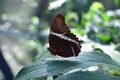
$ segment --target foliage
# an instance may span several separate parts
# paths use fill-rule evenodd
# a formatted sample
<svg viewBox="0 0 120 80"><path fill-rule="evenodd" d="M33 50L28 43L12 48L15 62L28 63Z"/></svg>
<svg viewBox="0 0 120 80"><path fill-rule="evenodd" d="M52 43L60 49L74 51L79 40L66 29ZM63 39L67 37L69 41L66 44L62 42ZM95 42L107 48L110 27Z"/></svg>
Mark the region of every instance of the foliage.
<svg viewBox="0 0 120 80"><path fill-rule="evenodd" d="M115 4L118 5L119 5L120 1L118 0L114 0Z"/></svg>
<svg viewBox="0 0 120 80"><path fill-rule="evenodd" d="M0 11L1 9L0 16L1 16L0 21L0 25L1 29L0 30L2 35L1 40L3 45L5 44L5 46L10 44L10 45L9 49L14 49L12 50L16 52L12 52L11 50L5 50L6 51L10 51L10 53L14 53L15 54L12 54L19 64L27 63L27 62L35 60L36 58L40 58L29 65L26 66L21 70L20 71L15 78L15 80L26 80L32 78L34 78L34 80L40 79L45 80L48 78L52 78L56 80L76 80L80 78L83 80L120 80L120 70L119 66L120 62L119 58L120 46L118 45L116 48L116 44L120 43L120 9L117 10L107 11L106 10L102 3L98 2L93 2L98 0L65 0L62 4L58 6L57 5L53 8L51 10L49 5L53 2L60 1L60 0L29 0L21 0L23 1L17 0L6 0L2 1L2 0L0 2ZM60 13L64 15L66 20L67 25L71 28L75 28L70 30L75 33L86 37L93 41L98 42L103 44L107 44L114 43L116 52L119 54L115 55L116 61L115 61L109 56L103 53L105 51L103 51L97 47L93 50L99 51L97 52L82 52L79 56L75 58L61 59L57 59L46 60L46 58L51 57L47 52L47 48L46 44L48 35L48 29L50 25L49 25L52 20L52 19L56 13ZM19 44L17 45L23 47L24 45L24 49L19 49L15 47L16 48L13 47L17 42L17 40L21 41L23 46ZM89 68L93 66L97 66L98 68L97 70L93 71L89 71ZM120 4L120 0L114 0L116 7ZM9 38L7 38L3 34L4 31L7 36ZM22 54L19 52L24 52L24 50L26 54ZM10 5L14 3L18 5ZM37 11L40 12L36 16ZM46 1L45 5L42 2ZM23 38L27 39L27 41L26 42ZM41 9L41 5L44 5L42 7ZM16 40L16 35L18 39ZM4 48L4 46L0 46ZM6 41L9 40L9 42ZM84 44L86 43L85 41ZM40 60L43 59L45 60Z"/></svg>
<svg viewBox="0 0 120 80"><path fill-rule="evenodd" d="M72 57L67 59L55 60L57 59L43 60L39 60L39 59L35 61L31 64L27 66L20 70L20 72L19 72L14 80L21 80L38 79L42 79L49 76L53 77L54 80L80 80L78 79L85 80L119 80L120 78L120 62L119 64L114 61L111 57L104 53L102 52L98 52L94 51L92 52L83 52L77 57ZM89 67L96 66L97 68L98 69L94 68L94 70L90 70ZM112 73L116 73L117 74L112 74Z"/></svg>
<svg viewBox="0 0 120 80"><path fill-rule="evenodd" d="M120 29L120 26L118 25L114 25L116 24L118 19L116 19L120 16L114 15L112 16L108 14L107 13L104 9L104 7L101 3L97 2L96 2L92 4L89 11L87 13L83 13L83 17L82 24L85 28L86 26L87 31L89 28L89 31L87 32L88 38L89 38L95 41L106 44L107 43L113 42L116 43L120 42L119 37L120 39L120 34L119 36L120 32L119 33Z"/></svg>

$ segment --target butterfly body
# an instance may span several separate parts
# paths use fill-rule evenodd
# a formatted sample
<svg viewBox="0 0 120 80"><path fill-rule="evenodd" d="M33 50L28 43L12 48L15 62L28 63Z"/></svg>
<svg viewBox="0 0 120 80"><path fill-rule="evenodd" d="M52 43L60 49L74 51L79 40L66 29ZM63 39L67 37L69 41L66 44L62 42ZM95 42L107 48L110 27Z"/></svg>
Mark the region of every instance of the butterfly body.
<svg viewBox="0 0 120 80"><path fill-rule="evenodd" d="M64 18L61 14L57 14L59 15L56 15L52 22L50 29L49 40L49 46L51 46L47 49L54 55L59 55L57 56L67 57L78 56L79 52L81 51L80 49L81 47L80 42L76 36L77 35L75 35L72 33L71 32L65 23Z"/></svg>

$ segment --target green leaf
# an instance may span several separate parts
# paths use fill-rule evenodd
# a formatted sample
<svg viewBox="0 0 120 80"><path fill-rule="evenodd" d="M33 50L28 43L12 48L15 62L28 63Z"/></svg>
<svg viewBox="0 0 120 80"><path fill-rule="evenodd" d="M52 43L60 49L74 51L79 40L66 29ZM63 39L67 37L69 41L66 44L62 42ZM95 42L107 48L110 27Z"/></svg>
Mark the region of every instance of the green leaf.
<svg viewBox="0 0 120 80"><path fill-rule="evenodd" d="M102 73L100 73L96 71L97 72L93 72L85 71L87 72L83 71L78 71L76 72L75 72L68 74L63 75L57 78L56 80L120 80L120 77L116 76L112 76L108 74Z"/></svg>
<svg viewBox="0 0 120 80"><path fill-rule="evenodd" d="M112 37L109 35L100 33L96 33L98 34L95 34L95 36L103 41L107 42L107 41L111 40Z"/></svg>
<svg viewBox="0 0 120 80"><path fill-rule="evenodd" d="M92 11L96 11L95 12L101 9L104 9L104 7L102 3L98 2L94 2L90 7L91 12Z"/></svg>
<svg viewBox="0 0 120 80"><path fill-rule="evenodd" d="M80 68L79 69L87 68L91 66L103 65L107 67L111 66L116 68L119 69L120 65L117 64L111 57L106 54L105 54L102 52L83 52L77 57L65 58L64 60L64 58L61 60L37 60L31 64L27 66L20 70L20 71L17 75L14 80L28 80L34 78L38 78L42 79L43 77L52 76L61 75L61 76L65 74L66 73L67 73L72 70ZM91 73L87 73L85 71L85 73L81 73L81 75L85 74L86 73L86 76L87 74L91 74L91 77L93 77ZM88 80L86 79L80 79L83 80ZM77 75L76 73L76 76L79 76L79 74ZM56 77L59 78L59 77L60 76ZM98 78L100 77L98 76L97 76ZM70 79L65 79L68 80ZM103 75L102 77L104 77ZM74 80L76 80L75 78ZM115 80L114 78L113 80Z"/></svg>
<svg viewBox="0 0 120 80"><path fill-rule="evenodd" d="M73 12L71 12L67 14L65 18L65 21L68 22L73 19L74 19L74 18L78 20L78 16L77 13Z"/></svg>
<svg viewBox="0 0 120 80"><path fill-rule="evenodd" d="M119 0L114 0L116 6L117 5L118 6L120 2Z"/></svg>
<svg viewBox="0 0 120 80"><path fill-rule="evenodd" d="M103 50L99 48L95 48L94 50L101 52L103 52Z"/></svg>
<svg viewBox="0 0 120 80"><path fill-rule="evenodd" d="M68 67L68 69L74 66L78 65L78 63L74 61L60 60L52 60L44 61L38 60L32 63L32 64L25 67L19 72L15 79L16 80L28 80L32 78L42 77L50 75L51 76L58 74L60 74L58 73L65 71Z"/></svg>
<svg viewBox="0 0 120 80"><path fill-rule="evenodd" d="M29 65L23 68L18 74L14 80L28 80L32 78L40 76L38 77L41 77L47 75L47 73L46 66L44 60L43 62L38 60L39 61L36 61Z"/></svg>
<svg viewBox="0 0 120 80"><path fill-rule="evenodd" d="M110 68L109 72L113 75L118 76L120 76L120 70L114 69L115 68Z"/></svg>

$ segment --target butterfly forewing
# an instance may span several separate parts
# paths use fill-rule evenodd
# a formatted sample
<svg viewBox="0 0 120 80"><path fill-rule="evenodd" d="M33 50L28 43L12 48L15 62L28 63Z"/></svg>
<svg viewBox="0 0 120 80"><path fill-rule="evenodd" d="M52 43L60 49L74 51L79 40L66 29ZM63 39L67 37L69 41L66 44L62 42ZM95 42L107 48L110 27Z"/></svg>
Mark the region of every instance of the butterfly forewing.
<svg viewBox="0 0 120 80"><path fill-rule="evenodd" d="M61 34L66 32L70 32L70 31L66 24L65 25L65 20L63 16L61 14L57 14L59 15L56 15L52 22L50 29L50 31L52 31L56 33L61 33Z"/></svg>

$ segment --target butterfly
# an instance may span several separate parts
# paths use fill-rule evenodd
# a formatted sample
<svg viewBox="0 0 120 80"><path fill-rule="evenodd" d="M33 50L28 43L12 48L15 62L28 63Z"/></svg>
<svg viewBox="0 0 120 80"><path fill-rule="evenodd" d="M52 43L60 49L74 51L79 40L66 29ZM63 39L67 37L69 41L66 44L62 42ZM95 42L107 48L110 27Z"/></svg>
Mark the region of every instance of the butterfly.
<svg viewBox="0 0 120 80"><path fill-rule="evenodd" d="M63 57L69 57L78 56L78 55L81 51L81 47L80 42L81 42L83 41L79 41L77 37L72 33L71 32L67 26L65 22L65 19L61 14L57 14L54 18L51 24L49 36L49 46L48 50L50 51L52 55L57 55Z"/></svg>

